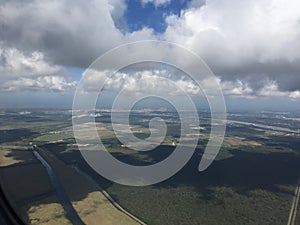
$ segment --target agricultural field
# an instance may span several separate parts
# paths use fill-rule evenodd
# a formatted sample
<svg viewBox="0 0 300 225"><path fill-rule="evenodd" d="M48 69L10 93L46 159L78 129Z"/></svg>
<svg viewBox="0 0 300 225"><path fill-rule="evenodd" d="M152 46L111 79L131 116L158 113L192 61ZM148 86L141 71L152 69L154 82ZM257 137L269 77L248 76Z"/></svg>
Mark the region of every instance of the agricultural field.
<svg viewBox="0 0 300 225"><path fill-rule="evenodd" d="M129 217L114 207L104 195L100 192L99 188L92 183L85 177L80 174L72 167L68 166L62 161L58 159L49 152L45 152L41 149L39 152L48 162L56 173L74 208L77 212L82 221L86 224L93 224L95 225L99 224L108 225L116 224L120 223L126 225L133 225L138 223L133 220Z"/></svg>

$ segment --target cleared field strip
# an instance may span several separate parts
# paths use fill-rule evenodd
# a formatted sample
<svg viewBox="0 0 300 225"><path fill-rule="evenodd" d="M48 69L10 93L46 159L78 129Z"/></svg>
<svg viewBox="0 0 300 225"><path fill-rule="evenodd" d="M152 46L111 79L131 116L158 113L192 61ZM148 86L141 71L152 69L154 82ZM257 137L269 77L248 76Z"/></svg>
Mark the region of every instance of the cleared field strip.
<svg viewBox="0 0 300 225"><path fill-rule="evenodd" d="M75 225L84 225L77 213L73 207L69 199L62 186L58 180L54 172L51 167L45 160L38 152L35 151L33 152L36 157L43 165L46 169L48 174L55 189L58 197L63 207L66 212L66 215L71 222Z"/></svg>
<svg viewBox="0 0 300 225"><path fill-rule="evenodd" d="M113 206L128 216L134 220L138 223L142 225L148 225L142 221L138 218L127 211L114 200L108 193L104 190L87 174L81 170L77 167L73 167L77 172L84 176L99 189L100 192L110 201Z"/></svg>
<svg viewBox="0 0 300 225"><path fill-rule="evenodd" d="M37 225L39 224L50 225L54 225L58 224L63 225L70 225L71 223L66 217L65 211L60 203L50 179L45 168L41 163L27 147L22 150L19 147L10 149L4 147L0 152L0 175L1 185L11 205L16 211L21 219L27 224Z"/></svg>
<svg viewBox="0 0 300 225"><path fill-rule="evenodd" d="M30 151L25 151L29 148L26 148L26 150L20 150L20 148L14 149L10 149L10 147L9 145L6 149L2 146L0 146L0 166L1 168L6 167L10 167L24 165L28 165L36 163L39 163Z"/></svg>
<svg viewBox="0 0 300 225"><path fill-rule="evenodd" d="M71 166L66 164L56 156L50 152L41 148L37 148L37 150L42 157L46 160L52 168L71 202L78 215L85 224L94 225L116 225L120 224L125 225L132 225L145 224L127 212L121 210L120 211L121 207L117 208L116 205L112 204L113 200L109 200L99 189L97 185L85 176L77 171Z"/></svg>
<svg viewBox="0 0 300 225"><path fill-rule="evenodd" d="M287 225L295 225L295 222L298 208L300 193L300 177L299 175L298 184L297 182L297 187L296 187L293 199L291 210L289 216L288 222Z"/></svg>

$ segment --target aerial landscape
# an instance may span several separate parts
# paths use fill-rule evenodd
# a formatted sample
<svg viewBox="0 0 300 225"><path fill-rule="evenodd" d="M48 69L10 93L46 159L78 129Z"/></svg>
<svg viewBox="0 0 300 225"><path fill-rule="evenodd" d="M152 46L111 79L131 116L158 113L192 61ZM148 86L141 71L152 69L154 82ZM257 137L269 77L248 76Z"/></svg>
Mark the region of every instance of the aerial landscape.
<svg viewBox="0 0 300 225"><path fill-rule="evenodd" d="M299 150L299 132L300 115L295 113L283 113L267 112L258 114L234 113L228 115L227 131L222 148L214 163L206 171L199 173L196 168L208 138L210 125L207 119L209 112L199 112L201 128L201 132L195 154L185 167L176 175L161 183L144 187L132 187L116 184L101 177L88 166L78 150L72 132L70 110L31 110L26 111L14 110L1 111L1 164L0 173L1 183L8 196L9 200L24 221L31 224L78 224L75 217L85 224L119 224L142 224L163 224L167 217L168 224L284 224L288 221L293 205L294 192L298 184L300 159ZM123 147L111 130L109 119L110 110L97 110L97 126L104 143L115 157L125 162L136 165L145 165L162 160L172 152L177 138L179 126L175 112L160 109L152 110L133 110L133 126L137 134L147 136L147 120L158 115L168 121L168 132L163 143L152 151L141 153ZM60 185L59 189L63 190L74 211L73 217L56 188L36 154L40 155L51 167ZM299 224L299 208L296 204L295 224Z"/></svg>
<svg viewBox="0 0 300 225"><path fill-rule="evenodd" d="M228 0L0 0L0 225L300 225L300 10L300 0L254 0L250 1Z"/></svg>

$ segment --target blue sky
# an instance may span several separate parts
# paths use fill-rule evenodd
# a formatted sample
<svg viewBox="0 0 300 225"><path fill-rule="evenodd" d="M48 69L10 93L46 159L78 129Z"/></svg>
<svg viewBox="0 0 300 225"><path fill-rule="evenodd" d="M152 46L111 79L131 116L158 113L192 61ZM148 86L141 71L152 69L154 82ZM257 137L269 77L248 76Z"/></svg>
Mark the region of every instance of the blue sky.
<svg viewBox="0 0 300 225"><path fill-rule="evenodd" d="M66 68L68 71L69 72L73 75L74 75L74 79L77 81L79 81L82 77L82 75L86 69L85 68L71 67L66 67Z"/></svg>
<svg viewBox="0 0 300 225"><path fill-rule="evenodd" d="M139 30L144 27L148 27L154 29L155 32L159 33L163 33L167 27L165 19L166 15L174 14L180 17L180 12L186 8L190 0L173 0L169 3L156 7L151 3L142 4L142 2L138 0L127 0L127 9L125 13L124 18L127 22L128 30L131 32Z"/></svg>

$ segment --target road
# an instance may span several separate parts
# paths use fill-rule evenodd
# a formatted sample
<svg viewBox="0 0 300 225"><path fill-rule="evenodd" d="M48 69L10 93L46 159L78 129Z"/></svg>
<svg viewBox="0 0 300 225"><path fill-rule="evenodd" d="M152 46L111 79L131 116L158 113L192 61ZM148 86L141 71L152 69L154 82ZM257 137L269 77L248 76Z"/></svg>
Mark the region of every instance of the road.
<svg viewBox="0 0 300 225"><path fill-rule="evenodd" d="M84 225L84 224L73 207L72 204L64 190L56 175L51 167L45 160L37 151L33 151L33 152L35 156L42 164L46 169L49 176L52 184L56 191L58 197L66 213L67 218L70 220L73 225Z"/></svg>
<svg viewBox="0 0 300 225"><path fill-rule="evenodd" d="M295 225L296 215L297 215L299 199L300 195L300 175L298 181L298 182L296 187L293 199L292 206L290 212L288 221L287 225Z"/></svg>

